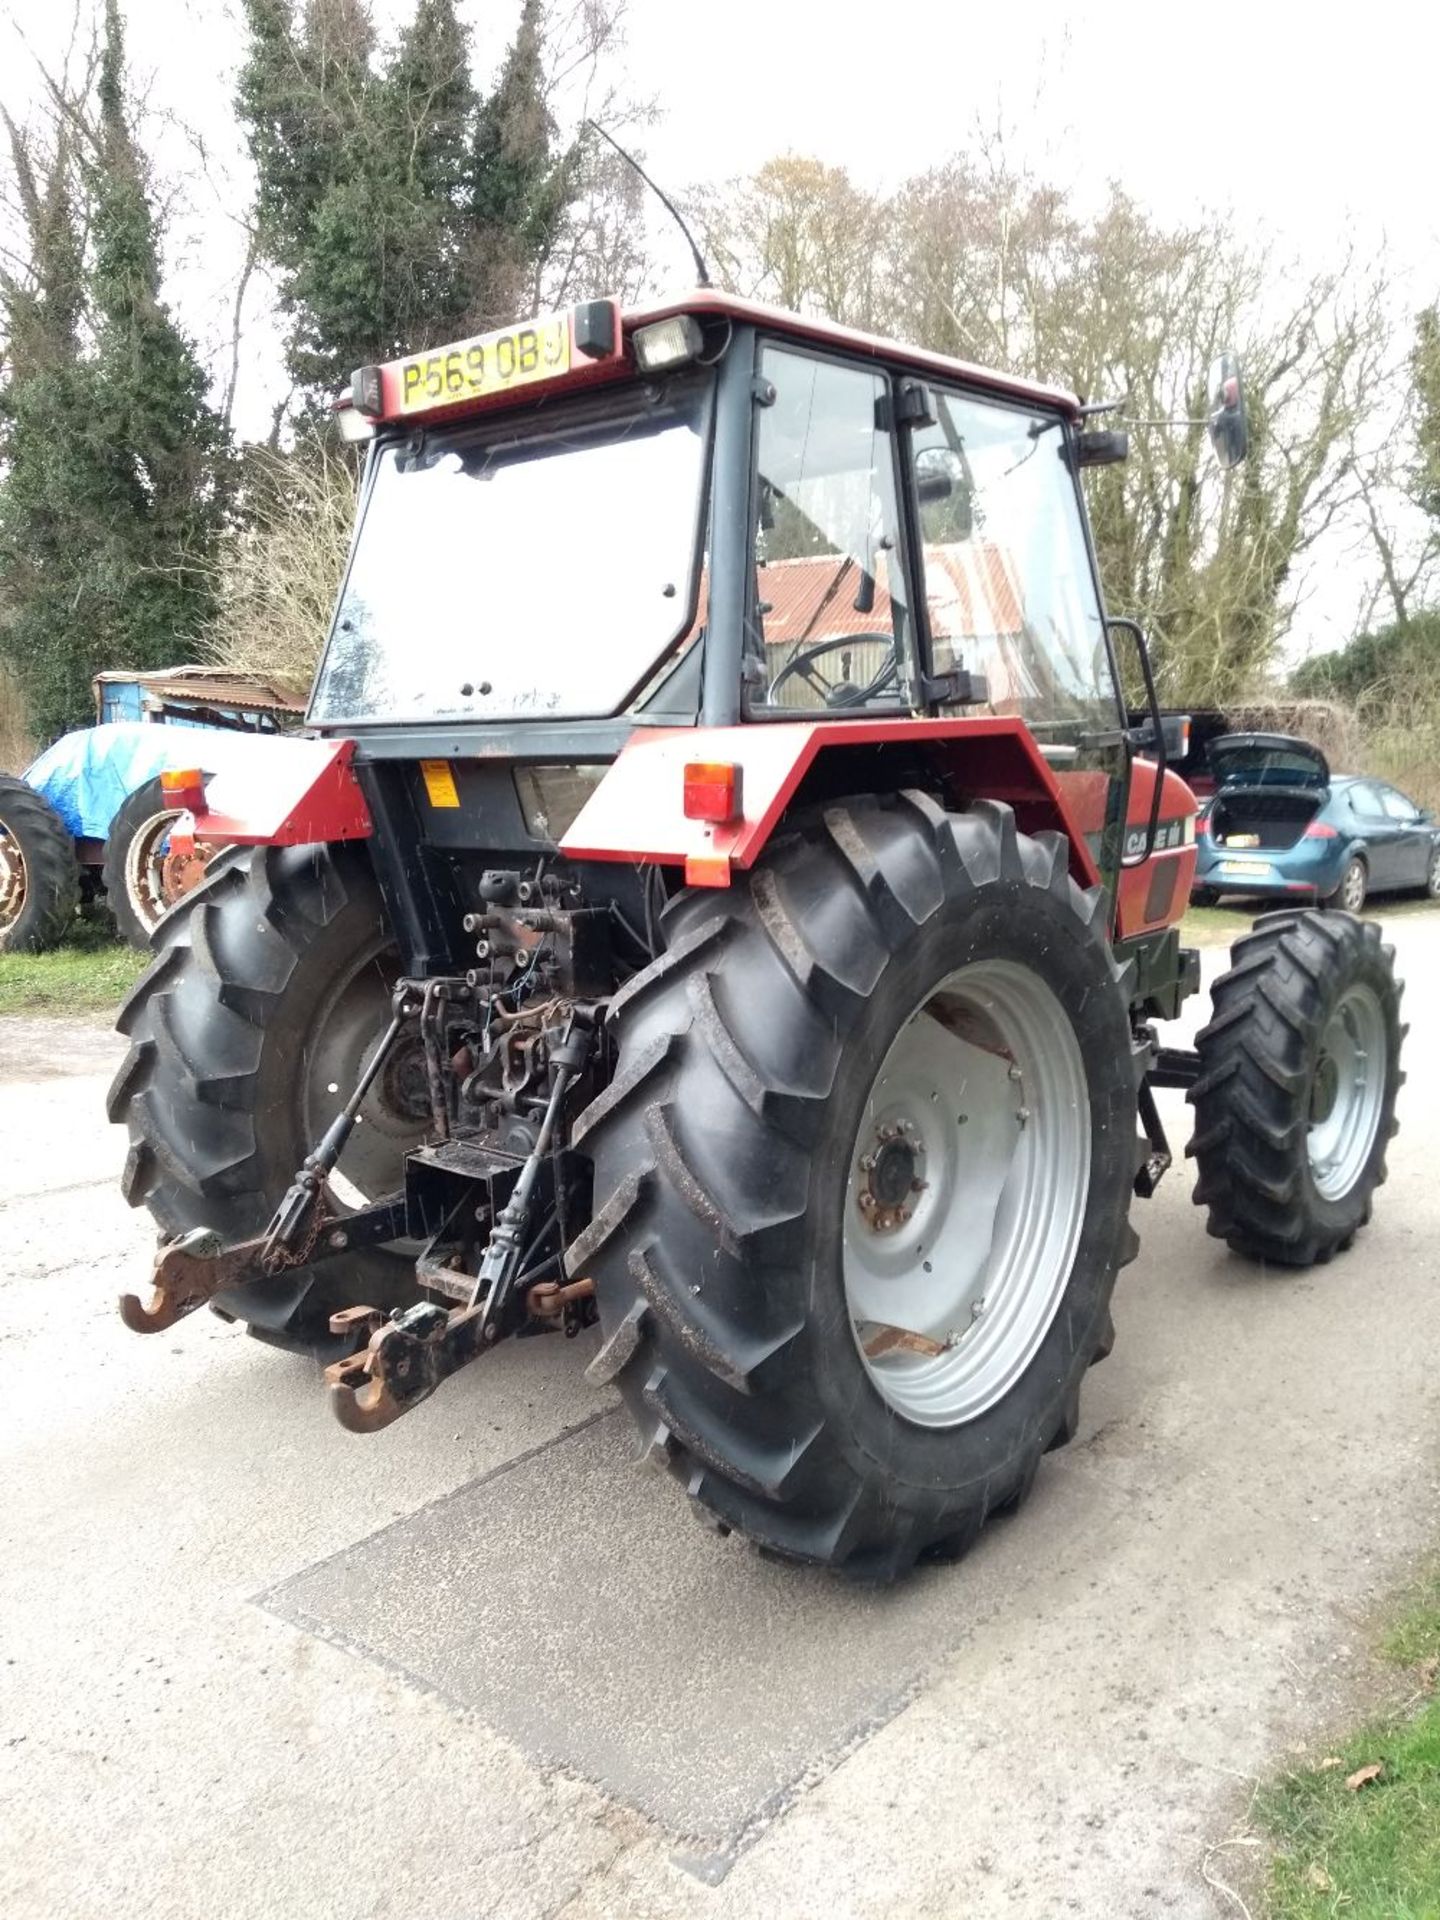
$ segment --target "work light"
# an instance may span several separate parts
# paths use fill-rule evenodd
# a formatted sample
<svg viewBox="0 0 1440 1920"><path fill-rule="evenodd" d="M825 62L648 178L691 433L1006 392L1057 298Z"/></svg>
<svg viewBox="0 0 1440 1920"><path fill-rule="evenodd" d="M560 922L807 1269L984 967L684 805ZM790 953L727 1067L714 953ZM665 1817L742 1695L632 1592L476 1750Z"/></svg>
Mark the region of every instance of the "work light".
<svg viewBox="0 0 1440 1920"><path fill-rule="evenodd" d="M687 363L699 355L703 342L699 323L691 315L678 315L636 330L631 339L637 366L641 372L658 372Z"/></svg>
<svg viewBox="0 0 1440 1920"><path fill-rule="evenodd" d="M357 410L349 401L343 401L334 408L335 416L342 441L353 444L362 443L373 439L376 434L376 422Z"/></svg>

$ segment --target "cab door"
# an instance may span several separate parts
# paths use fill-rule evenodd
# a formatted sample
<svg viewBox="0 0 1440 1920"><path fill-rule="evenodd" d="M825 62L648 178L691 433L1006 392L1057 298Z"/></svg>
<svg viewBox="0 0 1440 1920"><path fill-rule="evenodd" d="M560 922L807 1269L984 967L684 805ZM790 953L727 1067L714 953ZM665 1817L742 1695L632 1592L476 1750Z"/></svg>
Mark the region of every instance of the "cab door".
<svg viewBox="0 0 1440 1920"><path fill-rule="evenodd" d="M1131 751L1093 556L1081 502L1069 425L1061 415L936 383L909 410L913 420L903 435L918 562L918 621L926 675L943 703L947 684L963 699L967 677L983 681L983 695L965 711L1023 718L1056 778L1069 813L1112 893L1118 878Z"/></svg>

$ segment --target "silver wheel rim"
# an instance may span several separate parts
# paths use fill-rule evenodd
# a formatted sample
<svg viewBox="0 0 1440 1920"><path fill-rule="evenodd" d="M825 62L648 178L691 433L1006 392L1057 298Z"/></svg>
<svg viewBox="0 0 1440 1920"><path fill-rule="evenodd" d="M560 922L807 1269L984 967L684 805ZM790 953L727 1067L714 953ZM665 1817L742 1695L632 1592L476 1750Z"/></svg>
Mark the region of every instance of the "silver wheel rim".
<svg viewBox="0 0 1440 1920"><path fill-rule="evenodd" d="M336 984L316 1020L314 1036L305 1048L302 1117L307 1149L316 1143L348 1099L388 1024L392 989L398 974L398 961L390 950L366 954ZM361 1104L357 1126L326 1183L334 1211L356 1211L391 1194L403 1184L405 1154L422 1143L430 1129L428 1096L419 1042L398 1045Z"/></svg>
<svg viewBox="0 0 1440 1920"><path fill-rule="evenodd" d="M1428 879L1428 889L1431 895L1440 897L1440 846L1433 853Z"/></svg>
<svg viewBox="0 0 1440 1920"><path fill-rule="evenodd" d="M1084 1066L1071 1022L1051 989L1029 970L1010 962L984 960L959 969L934 988L901 1028L870 1089L852 1154L846 1188L842 1263L848 1313L862 1364L884 1401L915 1424L943 1429L974 1419L1009 1393L1034 1356L1066 1292L1083 1221L1090 1166L1090 1113Z"/></svg>
<svg viewBox="0 0 1440 1920"><path fill-rule="evenodd" d="M1363 867L1357 862L1352 862L1346 871L1342 885L1342 903L1348 911L1357 911L1363 903L1365 890L1365 875Z"/></svg>
<svg viewBox="0 0 1440 1920"><path fill-rule="evenodd" d="M1387 1064L1387 1043L1384 1020L1378 998L1368 986L1358 984L1349 988L1334 1007L1323 1030L1312 1080L1307 1150L1313 1183L1321 1196L1331 1201L1342 1199L1353 1187L1367 1163L1374 1143L1383 1106Z"/></svg>

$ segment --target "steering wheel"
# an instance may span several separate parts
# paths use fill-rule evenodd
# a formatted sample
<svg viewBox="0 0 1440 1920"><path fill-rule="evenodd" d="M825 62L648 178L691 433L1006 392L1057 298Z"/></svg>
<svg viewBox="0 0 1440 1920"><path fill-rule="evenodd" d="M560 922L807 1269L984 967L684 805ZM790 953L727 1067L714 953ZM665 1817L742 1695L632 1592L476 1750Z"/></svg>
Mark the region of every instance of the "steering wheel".
<svg viewBox="0 0 1440 1920"><path fill-rule="evenodd" d="M848 681L832 681L818 670L815 663L824 656L842 649L874 644L887 639L887 635L873 632L829 637L800 651L777 673L767 689L766 704L774 704L781 689L791 677L801 678L819 697L824 706L832 709L862 705L895 683L898 671L894 652L867 685L861 688Z"/></svg>

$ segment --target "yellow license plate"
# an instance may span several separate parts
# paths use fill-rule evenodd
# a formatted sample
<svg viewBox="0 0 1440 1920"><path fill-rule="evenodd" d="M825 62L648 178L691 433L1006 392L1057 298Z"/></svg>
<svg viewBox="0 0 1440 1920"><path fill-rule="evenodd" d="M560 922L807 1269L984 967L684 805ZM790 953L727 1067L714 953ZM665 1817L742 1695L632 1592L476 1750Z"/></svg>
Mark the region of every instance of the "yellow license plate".
<svg viewBox="0 0 1440 1920"><path fill-rule="evenodd" d="M1223 860L1219 863L1221 872L1229 875L1258 877L1271 874L1271 864L1264 861L1242 860Z"/></svg>
<svg viewBox="0 0 1440 1920"><path fill-rule="evenodd" d="M400 362L400 411L416 411L505 391L568 372L571 364L569 315L560 313L501 330Z"/></svg>

